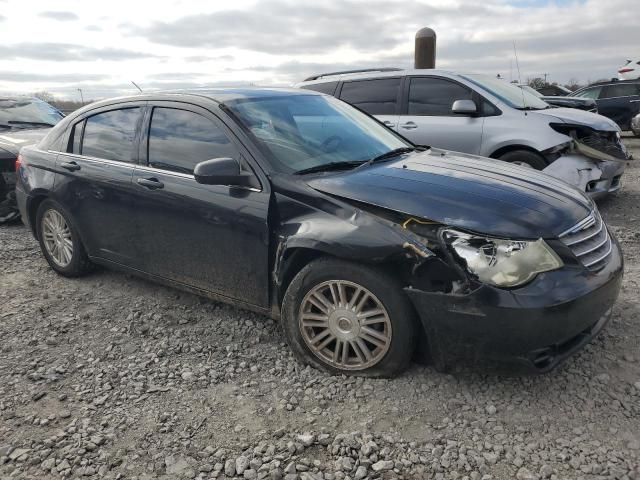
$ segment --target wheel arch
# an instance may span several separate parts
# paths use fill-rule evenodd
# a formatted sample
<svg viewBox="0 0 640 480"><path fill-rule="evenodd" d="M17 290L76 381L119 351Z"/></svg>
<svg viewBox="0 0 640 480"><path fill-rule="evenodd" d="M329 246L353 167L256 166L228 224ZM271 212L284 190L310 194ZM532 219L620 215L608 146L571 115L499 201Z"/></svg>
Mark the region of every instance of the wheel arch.
<svg viewBox="0 0 640 480"><path fill-rule="evenodd" d="M541 152L529 146L520 144L513 144L511 145L507 145L499 148L490 154L489 158L499 159L503 155L510 152L521 150L527 151L535 154L539 156L547 163L544 157Z"/></svg>

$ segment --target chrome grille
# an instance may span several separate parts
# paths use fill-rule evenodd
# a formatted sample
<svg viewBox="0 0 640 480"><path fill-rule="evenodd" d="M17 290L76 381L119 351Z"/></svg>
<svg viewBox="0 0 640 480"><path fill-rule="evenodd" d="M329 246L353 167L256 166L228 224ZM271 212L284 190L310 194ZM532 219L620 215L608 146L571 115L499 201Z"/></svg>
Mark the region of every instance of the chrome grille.
<svg viewBox="0 0 640 480"><path fill-rule="evenodd" d="M593 271L599 270L605 266L612 250L612 241L606 226L598 211L594 210L590 215L575 226L560 235L560 240L571 249L585 267Z"/></svg>

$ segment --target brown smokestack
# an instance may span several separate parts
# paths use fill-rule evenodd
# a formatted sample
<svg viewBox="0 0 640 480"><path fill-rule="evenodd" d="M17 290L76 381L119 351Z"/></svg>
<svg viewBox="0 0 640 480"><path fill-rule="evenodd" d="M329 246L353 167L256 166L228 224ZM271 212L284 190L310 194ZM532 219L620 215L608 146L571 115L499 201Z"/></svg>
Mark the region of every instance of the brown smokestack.
<svg viewBox="0 0 640 480"><path fill-rule="evenodd" d="M416 69L431 69L435 68L436 48L436 34L433 29L426 27L421 29L416 33L415 40L415 56L414 65Z"/></svg>

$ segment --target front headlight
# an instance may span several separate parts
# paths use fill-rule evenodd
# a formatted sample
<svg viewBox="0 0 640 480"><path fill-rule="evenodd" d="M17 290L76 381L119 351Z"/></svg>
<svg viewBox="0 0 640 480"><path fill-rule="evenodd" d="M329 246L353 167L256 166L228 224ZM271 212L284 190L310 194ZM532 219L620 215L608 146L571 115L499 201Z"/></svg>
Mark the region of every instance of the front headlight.
<svg viewBox="0 0 640 480"><path fill-rule="evenodd" d="M470 273L476 276L481 282L486 283L499 287L513 287L525 284L540 273L557 269L563 267L563 262L542 238L535 241L506 240L468 234L451 229L447 229L442 232L444 241Z"/></svg>

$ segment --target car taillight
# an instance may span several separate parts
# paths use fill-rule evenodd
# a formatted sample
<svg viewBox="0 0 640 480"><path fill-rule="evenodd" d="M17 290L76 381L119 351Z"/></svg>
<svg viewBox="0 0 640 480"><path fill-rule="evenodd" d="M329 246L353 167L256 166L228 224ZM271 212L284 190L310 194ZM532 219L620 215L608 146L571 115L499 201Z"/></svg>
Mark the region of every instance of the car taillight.
<svg viewBox="0 0 640 480"><path fill-rule="evenodd" d="M622 68L617 72L620 73L626 73L634 71L634 69L632 68Z"/></svg>
<svg viewBox="0 0 640 480"><path fill-rule="evenodd" d="M15 162L15 169L16 173L18 172L21 166L22 160L21 154L20 156L19 154Z"/></svg>

